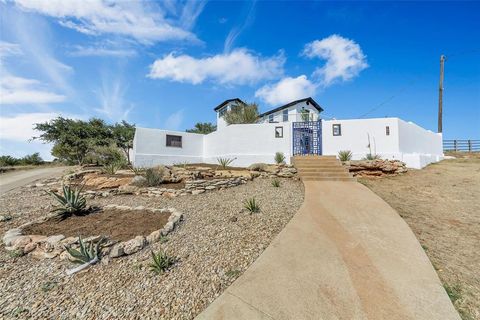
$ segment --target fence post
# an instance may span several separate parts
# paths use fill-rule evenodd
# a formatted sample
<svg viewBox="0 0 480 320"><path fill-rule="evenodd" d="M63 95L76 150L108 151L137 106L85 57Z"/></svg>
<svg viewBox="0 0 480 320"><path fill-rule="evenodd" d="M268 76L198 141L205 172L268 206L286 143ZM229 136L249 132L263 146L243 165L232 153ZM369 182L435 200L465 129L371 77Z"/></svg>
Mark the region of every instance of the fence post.
<svg viewBox="0 0 480 320"><path fill-rule="evenodd" d="M472 148L471 141L469 138L468 142L468 146L469 152L472 152Z"/></svg>
<svg viewBox="0 0 480 320"><path fill-rule="evenodd" d="M457 150L457 141L455 138L454 143L454 149L456 153Z"/></svg>

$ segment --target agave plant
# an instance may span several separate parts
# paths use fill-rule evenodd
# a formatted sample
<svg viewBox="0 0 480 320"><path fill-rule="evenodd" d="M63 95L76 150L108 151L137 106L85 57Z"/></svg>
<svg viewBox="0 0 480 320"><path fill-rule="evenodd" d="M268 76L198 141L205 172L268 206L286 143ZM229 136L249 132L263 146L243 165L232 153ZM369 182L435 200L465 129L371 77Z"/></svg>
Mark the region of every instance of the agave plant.
<svg viewBox="0 0 480 320"><path fill-rule="evenodd" d="M59 204L51 211L60 213L64 215L78 214L85 210L86 206L86 199L81 193L83 189L83 186L78 188L78 187L73 188L69 185L64 185L62 188L62 194L54 192L49 192Z"/></svg>
<svg viewBox="0 0 480 320"><path fill-rule="evenodd" d="M377 154L368 153L363 159L364 160L372 160L381 159L381 156Z"/></svg>
<svg viewBox="0 0 480 320"><path fill-rule="evenodd" d="M148 168L145 172L145 177L147 181L146 182L147 186L152 187L158 186L162 184L165 171L165 168L161 166L154 168Z"/></svg>
<svg viewBox="0 0 480 320"><path fill-rule="evenodd" d="M257 203L255 198L254 197L246 200L245 200L244 204L244 208L248 210L251 213L258 213L260 210L260 208Z"/></svg>
<svg viewBox="0 0 480 320"><path fill-rule="evenodd" d="M277 164L280 164L285 163L285 157L284 153L280 152L276 152L275 155L274 159Z"/></svg>
<svg viewBox="0 0 480 320"><path fill-rule="evenodd" d="M339 151L338 154L339 160L343 162L348 161L350 161L352 158L352 152L349 150L341 150L343 151Z"/></svg>
<svg viewBox="0 0 480 320"><path fill-rule="evenodd" d="M72 261L76 263L82 264L91 262L95 259L98 261L100 258L100 251L101 245L107 240L103 237L94 245L92 240L87 246L79 235L79 250L75 249L71 247L65 247L65 248L72 258Z"/></svg>
<svg viewBox="0 0 480 320"><path fill-rule="evenodd" d="M278 179L274 179L273 181L272 179L272 186L276 188L280 187L280 185L281 185L279 180Z"/></svg>
<svg viewBox="0 0 480 320"><path fill-rule="evenodd" d="M136 175L141 175L145 173L146 169L143 167L135 167L132 165L131 167L130 165L130 170L132 170L135 174Z"/></svg>
<svg viewBox="0 0 480 320"><path fill-rule="evenodd" d="M175 259L172 257L168 256L166 252L165 251L161 251L156 254L152 251L151 253L153 262L150 265L150 269L154 272L158 274L160 274L164 272L169 268L175 263Z"/></svg>
<svg viewBox="0 0 480 320"><path fill-rule="evenodd" d="M230 165L234 160L235 159L229 158L224 158L221 157L217 158L217 161L222 168L222 169L226 169L226 167Z"/></svg>
<svg viewBox="0 0 480 320"><path fill-rule="evenodd" d="M118 162L114 162L107 164L103 167L102 171L107 174L112 175L116 174L116 172L122 168L123 164L124 163Z"/></svg>

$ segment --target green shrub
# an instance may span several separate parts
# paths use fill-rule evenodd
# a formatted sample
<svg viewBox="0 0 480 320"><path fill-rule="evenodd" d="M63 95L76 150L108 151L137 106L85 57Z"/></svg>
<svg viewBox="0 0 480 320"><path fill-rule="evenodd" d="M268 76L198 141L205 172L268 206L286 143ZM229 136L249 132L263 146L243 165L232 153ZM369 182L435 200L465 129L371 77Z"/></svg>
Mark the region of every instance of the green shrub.
<svg viewBox="0 0 480 320"><path fill-rule="evenodd" d="M256 201L256 200L254 197L246 200L245 200L244 204L244 208L248 210L251 213L258 213L260 210L260 208Z"/></svg>
<svg viewBox="0 0 480 320"><path fill-rule="evenodd" d="M27 155L20 159L21 164L26 165L40 165L40 164L44 163L43 159L41 158L39 153L37 152L30 155Z"/></svg>
<svg viewBox="0 0 480 320"><path fill-rule="evenodd" d="M158 186L163 183L164 171L164 167L160 166L159 167L153 168L148 168L145 172L145 177L147 181L146 182L147 186L152 187Z"/></svg>
<svg viewBox="0 0 480 320"><path fill-rule="evenodd" d="M254 163L248 167L249 170L254 171L266 171L268 166L266 165L268 164L260 163Z"/></svg>
<svg viewBox="0 0 480 320"><path fill-rule="evenodd" d="M235 159L229 158L224 158L221 157L217 158L217 161L222 168L222 169L226 169L226 167L230 165L234 160Z"/></svg>
<svg viewBox="0 0 480 320"><path fill-rule="evenodd" d="M369 153L362 159L365 160L372 160L381 159L381 156L380 156L376 154Z"/></svg>
<svg viewBox="0 0 480 320"><path fill-rule="evenodd" d="M144 175L146 170L146 168L142 167L134 167L132 164L129 168L136 174L134 175Z"/></svg>
<svg viewBox="0 0 480 320"><path fill-rule="evenodd" d="M14 166L19 164L19 159L17 159L11 156L5 155L7 156L0 156L0 166L4 167L5 166Z"/></svg>
<svg viewBox="0 0 480 320"><path fill-rule="evenodd" d="M71 247L65 247L65 248L72 258L73 262L81 264L89 262L96 258L100 259L100 246L107 240L104 238L102 238L94 245L92 240L87 247L81 237L79 237L79 246L80 246L79 250L75 249Z"/></svg>
<svg viewBox="0 0 480 320"><path fill-rule="evenodd" d="M343 151L339 151L338 154L339 160L343 162L348 161L350 161L352 158L352 152L349 150L341 150Z"/></svg>
<svg viewBox="0 0 480 320"><path fill-rule="evenodd" d="M280 181L277 179L273 179L272 182L272 186L277 188L281 186Z"/></svg>
<svg viewBox="0 0 480 320"><path fill-rule="evenodd" d="M73 188L69 185L64 185L62 189L62 194L54 192L48 192L53 196L55 200L57 200L58 204L52 211L60 214L65 217L74 214L80 214L85 210L86 206L86 201L85 197L81 194L83 187L78 188L78 187Z"/></svg>
<svg viewBox="0 0 480 320"><path fill-rule="evenodd" d="M274 159L277 164L280 164L285 163L285 157L284 153L280 152L276 152L275 155Z"/></svg>
<svg viewBox="0 0 480 320"><path fill-rule="evenodd" d="M168 256L166 252L162 251L161 251L156 254L152 251L151 253L153 262L150 265L150 269L154 272L158 274L161 274L167 270L175 263L175 259L172 257Z"/></svg>
<svg viewBox="0 0 480 320"><path fill-rule="evenodd" d="M107 174L112 175L116 174L116 172L122 168L124 164L122 163L116 162L112 162L114 163L107 164L103 166L102 171Z"/></svg>

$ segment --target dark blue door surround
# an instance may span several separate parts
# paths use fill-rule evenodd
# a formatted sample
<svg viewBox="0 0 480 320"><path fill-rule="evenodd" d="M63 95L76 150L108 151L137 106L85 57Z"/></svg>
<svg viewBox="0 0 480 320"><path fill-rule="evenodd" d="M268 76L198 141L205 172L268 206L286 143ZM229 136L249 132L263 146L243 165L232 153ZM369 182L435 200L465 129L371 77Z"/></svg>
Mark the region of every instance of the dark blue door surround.
<svg viewBox="0 0 480 320"><path fill-rule="evenodd" d="M322 126L321 121L306 121L304 122L293 122L292 125L293 129L292 136L293 155L322 155Z"/></svg>

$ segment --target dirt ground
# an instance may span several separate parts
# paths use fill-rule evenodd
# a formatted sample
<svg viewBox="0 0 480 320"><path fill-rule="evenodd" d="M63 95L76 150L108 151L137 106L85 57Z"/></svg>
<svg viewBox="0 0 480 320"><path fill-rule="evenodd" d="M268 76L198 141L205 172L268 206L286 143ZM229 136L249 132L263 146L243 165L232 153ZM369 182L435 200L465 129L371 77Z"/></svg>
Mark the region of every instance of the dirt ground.
<svg viewBox="0 0 480 320"><path fill-rule="evenodd" d="M394 208L407 222L419 240L441 279L447 292L463 319L480 319L480 164L480 154L476 154L433 164L422 170L411 170L404 175L384 178L363 178L358 180L375 192Z"/></svg>
<svg viewBox="0 0 480 320"><path fill-rule="evenodd" d="M67 237L72 237L82 236L84 237L100 235L105 236L113 240L124 241L132 239L139 235L147 236L153 231L161 229L167 223L170 213L164 213L152 212L144 210L129 211L125 211L113 209L103 211L93 212L86 215L75 216L74 215L62 220L51 219L41 223L33 225L24 229L25 234L43 235L48 236L61 234Z"/></svg>

